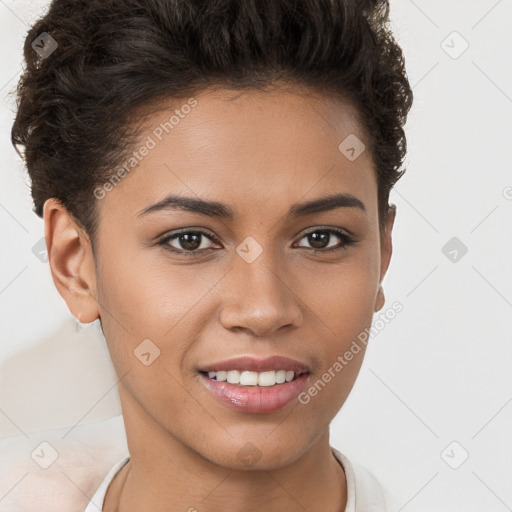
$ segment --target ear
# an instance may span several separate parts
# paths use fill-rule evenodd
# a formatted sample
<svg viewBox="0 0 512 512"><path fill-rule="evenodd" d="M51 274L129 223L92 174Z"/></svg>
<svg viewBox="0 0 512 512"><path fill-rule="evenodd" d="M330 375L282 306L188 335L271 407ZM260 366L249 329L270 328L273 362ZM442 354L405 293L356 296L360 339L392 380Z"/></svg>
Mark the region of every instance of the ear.
<svg viewBox="0 0 512 512"><path fill-rule="evenodd" d="M384 306L385 300L384 292L382 286L382 282L387 271L390 261L392 253L392 231L396 214L396 205L392 204L389 207L385 223L384 231L381 236L380 242L381 250L381 259L379 283L379 289L378 289L374 307L375 312L380 310Z"/></svg>
<svg viewBox="0 0 512 512"><path fill-rule="evenodd" d="M96 297L96 273L90 240L83 230L78 226L73 217L63 205L54 197L45 202L43 209L46 245L49 257L48 258L53 281L58 291L66 303L71 313L82 323L91 323L99 317L99 309Z"/></svg>

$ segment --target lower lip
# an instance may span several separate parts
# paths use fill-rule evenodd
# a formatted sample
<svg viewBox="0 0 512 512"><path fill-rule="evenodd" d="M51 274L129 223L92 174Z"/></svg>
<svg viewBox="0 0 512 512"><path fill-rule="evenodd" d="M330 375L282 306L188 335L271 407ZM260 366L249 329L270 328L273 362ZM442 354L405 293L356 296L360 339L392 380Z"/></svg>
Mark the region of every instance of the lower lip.
<svg viewBox="0 0 512 512"><path fill-rule="evenodd" d="M300 375L295 380L285 383L267 387L255 387L241 386L228 383L225 381L220 382L209 378L207 375L200 373L201 380L209 391L222 402L240 411L252 413L269 413L280 409L295 400L305 387L310 373L305 373Z"/></svg>

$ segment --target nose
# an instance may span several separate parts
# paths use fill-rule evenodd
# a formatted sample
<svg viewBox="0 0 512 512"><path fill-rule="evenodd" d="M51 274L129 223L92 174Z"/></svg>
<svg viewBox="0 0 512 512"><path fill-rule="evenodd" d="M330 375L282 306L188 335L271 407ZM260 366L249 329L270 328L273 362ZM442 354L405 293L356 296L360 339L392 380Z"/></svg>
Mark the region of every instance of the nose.
<svg viewBox="0 0 512 512"><path fill-rule="evenodd" d="M288 278L289 274L284 274L272 262L271 255L265 256L265 250L254 262L248 263L238 256L234 266L224 279L221 292L222 302L220 321L225 328L230 330L247 331L253 335L260 337L272 335L281 329L297 328L302 320L301 300L294 292Z"/></svg>

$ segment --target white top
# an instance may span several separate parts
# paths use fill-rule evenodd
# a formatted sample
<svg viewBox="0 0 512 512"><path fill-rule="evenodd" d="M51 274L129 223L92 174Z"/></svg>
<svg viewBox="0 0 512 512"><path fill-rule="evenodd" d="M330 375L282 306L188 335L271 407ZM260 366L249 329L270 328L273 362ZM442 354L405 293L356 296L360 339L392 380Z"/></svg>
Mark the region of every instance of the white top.
<svg viewBox="0 0 512 512"><path fill-rule="evenodd" d="M347 504L344 512L397 512L399 508L395 497L382 487L373 474L360 465L351 463L348 458L336 449L332 447L331 448L335 456L341 463L345 472L347 483ZM98 510L103 510L103 504L108 487L116 475L128 461L130 457L126 455L112 467L96 491L84 512L98 512Z"/></svg>

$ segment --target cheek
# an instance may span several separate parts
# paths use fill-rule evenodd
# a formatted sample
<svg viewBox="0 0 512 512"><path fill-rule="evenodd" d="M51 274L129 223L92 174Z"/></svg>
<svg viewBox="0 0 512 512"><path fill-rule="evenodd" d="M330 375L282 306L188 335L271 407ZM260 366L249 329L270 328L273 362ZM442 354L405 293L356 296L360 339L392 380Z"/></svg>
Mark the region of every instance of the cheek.
<svg viewBox="0 0 512 512"><path fill-rule="evenodd" d="M149 402L158 404L149 397L158 391L155 382L160 382L168 402L169 393L176 383L169 372L180 382L182 378L182 369L190 350L204 326L213 316L209 294L222 277L222 269L205 266L200 271L196 265L179 265L171 262L161 255L157 257L140 257L133 250L132 257L122 257L130 252L119 251L108 259L103 258L99 287L102 324L113 363L119 376L130 371L127 382L133 382L130 388ZM143 341L147 346L146 352L159 354L147 368L136 356L142 349ZM180 396L179 386L173 391ZM146 375L152 376L149 382Z"/></svg>
<svg viewBox="0 0 512 512"><path fill-rule="evenodd" d="M109 258L103 258L101 271L102 279L100 285L100 303L104 308L107 317L112 316L134 337L164 336L183 318L190 314L199 302L213 288L222 275L221 269L205 266L201 267L193 264L179 264L165 257L164 250L156 248L147 250L133 248L122 251L113 251Z"/></svg>
<svg viewBox="0 0 512 512"><path fill-rule="evenodd" d="M340 341L356 336L370 324L374 311L375 296L378 288L379 260L375 244L370 244L354 252L339 264L310 266L298 272L293 288L317 321L322 325L326 335L336 335Z"/></svg>
<svg viewBox="0 0 512 512"><path fill-rule="evenodd" d="M369 329L373 318L375 297L378 286L379 266L378 245L370 244L362 250L354 252L354 256L344 260L342 264L318 268L315 273L300 272L303 278L299 281L311 324L315 323L318 348L319 365L313 382L313 387L305 398L321 421L328 421L342 406L356 381L364 356Z"/></svg>

